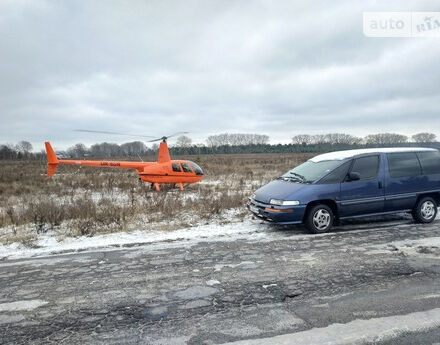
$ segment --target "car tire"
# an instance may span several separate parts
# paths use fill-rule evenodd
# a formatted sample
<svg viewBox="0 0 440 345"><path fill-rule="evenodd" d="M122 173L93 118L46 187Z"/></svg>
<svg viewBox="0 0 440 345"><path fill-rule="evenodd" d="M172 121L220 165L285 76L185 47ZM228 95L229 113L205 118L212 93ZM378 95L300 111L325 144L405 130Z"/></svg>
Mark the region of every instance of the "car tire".
<svg viewBox="0 0 440 345"><path fill-rule="evenodd" d="M316 234L324 233L330 230L334 222L334 215L330 207L324 204L319 204L310 208L310 209L307 213L305 221L305 225L310 232Z"/></svg>
<svg viewBox="0 0 440 345"><path fill-rule="evenodd" d="M430 223L434 221L437 215L438 207L437 202L431 197L421 197L417 202L414 208L413 207L412 215L414 219L417 223Z"/></svg>

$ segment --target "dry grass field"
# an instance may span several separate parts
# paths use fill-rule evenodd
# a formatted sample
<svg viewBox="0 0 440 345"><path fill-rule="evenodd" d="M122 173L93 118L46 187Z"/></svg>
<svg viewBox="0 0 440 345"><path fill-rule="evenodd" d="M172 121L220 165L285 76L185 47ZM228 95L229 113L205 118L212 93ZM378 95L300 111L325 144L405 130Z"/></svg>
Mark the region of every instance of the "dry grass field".
<svg viewBox="0 0 440 345"><path fill-rule="evenodd" d="M0 243L20 242L32 246L32 242L42 233L53 231L58 238L135 230L170 230L202 224L237 222L249 216L244 206L247 197L257 188L311 156L306 154L249 154L247 155L206 155L176 158L190 159L202 166L205 172L204 182L187 186L184 191L164 187L161 192L153 191L148 184L139 184L135 171L114 169L60 166L55 176L51 178L46 176L46 161L0 161ZM154 160L154 157L146 157L145 160Z"/></svg>

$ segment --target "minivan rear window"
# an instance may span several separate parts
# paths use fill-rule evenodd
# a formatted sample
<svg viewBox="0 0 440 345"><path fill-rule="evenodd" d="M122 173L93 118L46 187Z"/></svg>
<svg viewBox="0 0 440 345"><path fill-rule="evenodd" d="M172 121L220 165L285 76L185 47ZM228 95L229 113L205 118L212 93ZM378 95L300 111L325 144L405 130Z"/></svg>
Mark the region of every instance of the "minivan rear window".
<svg viewBox="0 0 440 345"><path fill-rule="evenodd" d="M407 152L405 153L391 153L387 154L390 176L393 177L409 177L414 176L421 175L422 171L418 158L414 152Z"/></svg>
<svg viewBox="0 0 440 345"><path fill-rule="evenodd" d="M422 168L424 174L440 174L440 152L436 151L427 151L425 152L418 152L417 155L421 164Z"/></svg>

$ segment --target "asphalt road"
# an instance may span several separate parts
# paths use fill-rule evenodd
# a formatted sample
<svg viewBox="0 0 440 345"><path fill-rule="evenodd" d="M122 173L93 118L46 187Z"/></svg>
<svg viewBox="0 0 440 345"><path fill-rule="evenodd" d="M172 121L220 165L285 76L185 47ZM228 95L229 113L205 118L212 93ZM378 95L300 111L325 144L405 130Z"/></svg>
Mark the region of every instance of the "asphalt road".
<svg viewBox="0 0 440 345"><path fill-rule="evenodd" d="M361 344L440 344L440 221L427 225L417 225L407 218L398 217L379 222L371 220L354 222L337 227L334 232L322 235L307 235L302 228L274 227L257 222L250 224L248 232L227 236L207 237L196 241L177 239L159 243L100 251L89 251L15 260L0 261L0 343L5 344L216 344L235 342L239 344Z"/></svg>

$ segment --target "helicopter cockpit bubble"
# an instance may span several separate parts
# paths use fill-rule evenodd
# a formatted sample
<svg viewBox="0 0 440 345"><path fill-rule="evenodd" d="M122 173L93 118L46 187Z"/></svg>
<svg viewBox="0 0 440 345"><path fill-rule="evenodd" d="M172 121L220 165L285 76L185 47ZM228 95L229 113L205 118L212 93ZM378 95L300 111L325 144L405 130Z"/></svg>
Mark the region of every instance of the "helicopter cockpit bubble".
<svg viewBox="0 0 440 345"><path fill-rule="evenodd" d="M190 164L193 170L196 174L197 175L204 175L203 171L201 167L195 163L191 161L189 161Z"/></svg>

